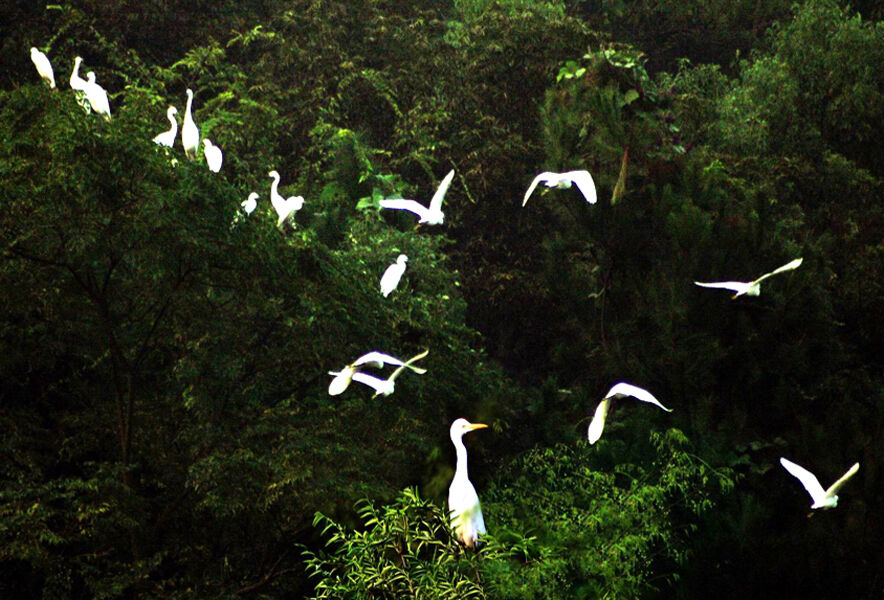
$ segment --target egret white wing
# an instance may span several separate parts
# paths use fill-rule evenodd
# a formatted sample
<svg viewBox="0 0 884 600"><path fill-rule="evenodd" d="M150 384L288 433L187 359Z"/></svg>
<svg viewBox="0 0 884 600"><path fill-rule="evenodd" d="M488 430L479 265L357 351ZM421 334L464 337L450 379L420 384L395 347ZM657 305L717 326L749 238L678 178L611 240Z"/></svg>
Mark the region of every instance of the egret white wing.
<svg viewBox="0 0 884 600"><path fill-rule="evenodd" d="M402 360L384 353L376 351L372 351L361 356L354 361L351 366L371 365L377 368L381 368L386 364L400 366L405 364Z"/></svg>
<svg viewBox="0 0 884 600"><path fill-rule="evenodd" d="M407 210L417 215L422 219L426 219L431 212L424 206L414 200L406 199L384 199L379 201L379 207L400 210Z"/></svg>
<svg viewBox="0 0 884 600"><path fill-rule="evenodd" d="M648 391L644 389L624 382L621 382L614 385L609 391L605 398L610 398L618 395L631 396L641 401L651 403L668 412L672 412L672 409L667 408L652 394Z"/></svg>
<svg viewBox="0 0 884 600"><path fill-rule="evenodd" d="M580 170L562 174L568 177L579 189L589 204L595 204L597 201L597 193L594 181L589 172L584 170Z"/></svg>
<svg viewBox="0 0 884 600"><path fill-rule="evenodd" d="M389 380L384 380L362 372L356 371L352 376L352 380L359 382L372 388L375 390L375 395L390 395L393 391L393 383L392 378Z"/></svg>
<svg viewBox="0 0 884 600"><path fill-rule="evenodd" d="M704 283L695 281L694 283L699 286L709 288L715 288L726 289L741 293L746 293L744 292L752 287L752 283L732 281L720 282L714 282Z"/></svg>
<svg viewBox="0 0 884 600"><path fill-rule="evenodd" d="M813 499L814 505L823 501L826 495L826 491L822 487L817 478L814 474L802 467L786 459L781 457L780 460L781 465L791 474L799 480Z"/></svg>
<svg viewBox="0 0 884 600"><path fill-rule="evenodd" d="M551 177L555 177L558 175L551 172L542 172L535 177L525 194L522 205L524 208L530 196L541 181L549 181Z"/></svg>
<svg viewBox="0 0 884 600"><path fill-rule="evenodd" d="M798 258L780 267L769 273L763 275L756 279L754 283L758 283L767 278L780 273L796 269L802 264L804 258Z"/></svg>
<svg viewBox="0 0 884 600"><path fill-rule="evenodd" d="M601 437L604 427L609 407L609 399L605 397L599 404L596 409L592 420L588 429L588 440L590 444L594 444Z"/></svg>
<svg viewBox="0 0 884 600"><path fill-rule="evenodd" d="M837 492L852 476L856 474L859 469L859 463L855 463L846 473L829 487L825 492L825 497L833 497Z"/></svg>
<svg viewBox="0 0 884 600"><path fill-rule="evenodd" d="M440 183L430 202L429 207L429 212L437 212L441 211L442 202L453 179L455 171L452 169Z"/></svg>

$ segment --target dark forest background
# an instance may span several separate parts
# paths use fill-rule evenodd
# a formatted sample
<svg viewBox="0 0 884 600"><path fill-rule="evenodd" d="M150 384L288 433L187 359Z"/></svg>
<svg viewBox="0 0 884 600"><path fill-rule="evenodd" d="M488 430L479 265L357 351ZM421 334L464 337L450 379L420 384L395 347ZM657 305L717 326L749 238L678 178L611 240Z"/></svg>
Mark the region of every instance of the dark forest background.
<svg viewBox="0 0 884 600"><path fill-rule="evenodd" d="M884 446L884 344L882 181L884 177L884 15L878 2L839 3L832 0L550 1L80 0L57 5L9 0L0 9L0 479L0 598L712 598L881 598L884 594ZM451 537L443 508L454 462L448 424L460 416L492 426L465 439L490 535L481 553L465 551ZM360 385L330 398L327 375L372 348L407 357L426 348L426 376L400 376L394 396L374 398ZM152 143L172 103L183 117L186 88L194 89L196 122L226 156L220 174ZM841 490L839 507L809 516L810 497L778 463L780 455L806 466L827 486L857 461L861 471ZM377 209L378 198L401 195L426 200L453 167L443 226L414 228L414 216ZM628 399L615 404L601 442L589 447L585 428L599 399L618 380L648 388L674 413ZM523 209L521 198L536 172L585 169L595 177L600 202L590 207L575 189L536 193ZM111 94L112 122L83 113L67 83L76 55ZM801 256L801 268L766 281L757 299L694 287L692 281L750 279ZM306 197L294 230L278 231L269 201L269 169L281 172L283 193ZM385 300L378 291L378 278L400 251L411 257L399 290ZM48 52L59 89L42 84L28 56L31 45ZM252 190L261 193L257 212L231 226L240 203Z"/></svg>

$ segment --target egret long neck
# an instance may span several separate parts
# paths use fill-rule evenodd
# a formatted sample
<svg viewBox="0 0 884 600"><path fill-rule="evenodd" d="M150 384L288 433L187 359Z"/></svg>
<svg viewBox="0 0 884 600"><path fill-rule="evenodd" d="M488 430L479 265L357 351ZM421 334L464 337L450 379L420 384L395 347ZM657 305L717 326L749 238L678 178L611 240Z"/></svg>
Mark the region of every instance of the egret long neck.
<svg viewBox="0 0 884 600"><path fill-rule="evenodd" d="M455 438L453 441L456 451L456 456L457 458L454 479L468 479L467 452L461 438Z"/></svg>

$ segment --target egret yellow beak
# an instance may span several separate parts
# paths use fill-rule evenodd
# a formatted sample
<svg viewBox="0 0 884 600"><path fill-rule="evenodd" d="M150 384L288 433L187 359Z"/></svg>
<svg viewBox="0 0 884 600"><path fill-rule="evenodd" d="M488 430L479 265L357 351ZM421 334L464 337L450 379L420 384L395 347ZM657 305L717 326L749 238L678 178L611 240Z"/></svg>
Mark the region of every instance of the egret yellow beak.
<svg viewBox="0 0 884 600"><path fill-rule="evenodd" d="M467 429L471 431L474 430L478 429L487 428L488 426L487 424L479 423L473 423L475 424L470 424Z"/></svg>

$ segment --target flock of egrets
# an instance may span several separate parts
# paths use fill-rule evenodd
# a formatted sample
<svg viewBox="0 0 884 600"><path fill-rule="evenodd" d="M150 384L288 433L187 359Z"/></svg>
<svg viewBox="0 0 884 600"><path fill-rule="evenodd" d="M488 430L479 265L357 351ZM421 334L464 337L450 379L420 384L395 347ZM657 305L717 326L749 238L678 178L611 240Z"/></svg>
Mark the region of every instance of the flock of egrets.
<svg viewBox="0 0 884 600"><path fill-rule="evenodd" d="M456 450L456 470L449 489L448 504L452 526L457 536L465 545L472 547L486 531L477 493L468 477L467 454L462 438L464 434L488 426L458 418L450 426L450 438ZM394 392L396 378L407 369L422 376L427 370L412 364L427 356L429 351L425 351L405 361L381 352L373 351L361 356L338 371L328 373L333 377L328 389L330 395L342 394L354 380L373 389L375 395L389 396ZM597 406L587 432L589 443L593 444L600 439L612 401L619 398L632 397L670 412L650 391L621 381L612 387ZM378 202L381 208L413 212L419 219L419 225L443 225L442 203L454 176L452 169L441 182L427 206L410 199L383 199ZM801 482L813 499L812 509L837 507L839 488L859 470L857 462L841 477L825 491L813 473L781 457L781 465ZM82 58L76 56L69 83L85 112L94 111L109 121L111 116L107 93L96 81L94 73L89 71L85 80L78 76ZM536 176L524 194L523 207L540 182L551 188L566 189L575 184L589 205L597 202L596 186L588 170L578 170L563 173L543 172ZM733 290L733 300L743 295L756 296L760 295L760 283L771 276L796 269L801 265L802 259L798 258L749 282L732 281L707 283L695 282L698 286ZM267 173L273 180L271 187L271 203L278 215L277 227L281 227L305 204L302 196L283 197L278 191L280 177L276 170ZM182 146L188 159L196 159L200 144L200 132L192 116L193 91L187 88L187 103L181 130ZM380 280L380 291L387 298L397 287L406 269L407 256L401 253L395 262L387 268ZM170 129L155 136L152 140L161 147L173 148L178 133L177 109L171 105L167 111ZM45 54L32 46L31 58L41 78L52 88L56 87L52 66ZM221 149L208 139L203 139L204 154L209 170L220 172L223 158ZM363 371L367 368L382 369L386 366L398 367L385 380ZM241 206L246 216L256 209L259 194L253 192Z"/></svg>

